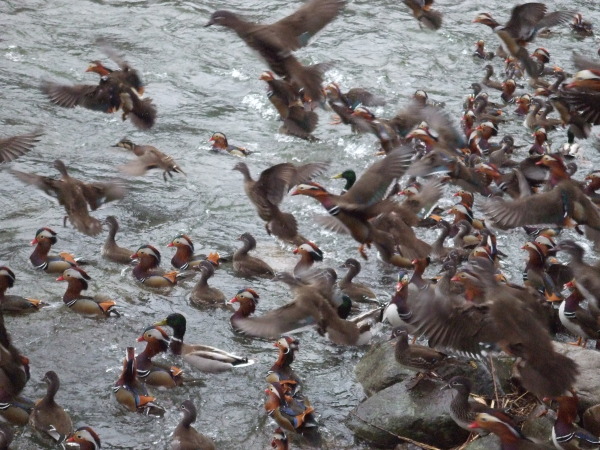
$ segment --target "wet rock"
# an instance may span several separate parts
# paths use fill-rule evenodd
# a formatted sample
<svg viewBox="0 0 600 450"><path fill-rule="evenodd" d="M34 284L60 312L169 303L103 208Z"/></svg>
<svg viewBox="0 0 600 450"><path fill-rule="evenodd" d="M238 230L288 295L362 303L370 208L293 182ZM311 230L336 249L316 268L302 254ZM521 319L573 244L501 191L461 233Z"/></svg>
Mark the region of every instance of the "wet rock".
<svg viewBox="0 0 600 450"><path fill-rule="evenodd" d="M451 400L451 393L446 390L442 391L443 382L425 379L420 382L411 390L407 390L407 385L411 384L411 377L373 394L351 412L346 425L359 437L377 446L391 447L401 442L399 437L405 437L415 441L442 448L447 448L462 444L466 441L469 433L456 425L448 413L448 406Z"/></svg>
<svg viewBox="0 0 600 450"><path fill-rule="evenodd" d="M587 409L583 415L583 427L591 433L596 436L600 436L600 404L591 407Z"/></svg>
<svg viewBox="0 0 600 450"><path fill-rule="evenodd" d="M403 381L414 376L415 370L398 364L394 356L394 345L396 340L375 344L363 357L356 366L355 371L356 376L368 396L396 383ZM473 386L473 392L477 394L491 397L495 394L491 377L482 362L460 358L449 357L436 369L436 373L445 381L455 376L464 376L472 380ZM513 361L511 358L494 358L494 365L503 389L509 393L512 389L508 383L501 380L508 380Z"/></svg>
<svg viewBox="0 0 600 450"><path fill-rule="evenodd" d="M483 450L496 449L500 448L500 441L498 437L494 434L491 434L478 438L465 446L463 450Z"/></svg>

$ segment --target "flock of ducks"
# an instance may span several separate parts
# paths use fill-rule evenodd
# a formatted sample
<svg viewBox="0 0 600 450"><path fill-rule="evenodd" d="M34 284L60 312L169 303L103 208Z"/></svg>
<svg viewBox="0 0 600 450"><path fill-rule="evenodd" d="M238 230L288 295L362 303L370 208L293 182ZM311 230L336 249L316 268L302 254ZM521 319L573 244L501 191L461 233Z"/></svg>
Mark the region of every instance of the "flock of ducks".
<svg viewBox="0 0 600 450"><path fill-rule="evenodd" d="M573 59L577 71L573 76L550 64L550 51L540 47L532 54L525 46L546 29L570 22L573 32L583 38L594 33L581 14L570 11L549 12L541 2L514 6L509 21L503 26L488 13L479 14L473 21L490 27L503 45L495 52L486 51L484 41L477 41L473 58L491 61L467 98L461 128L456 127L443 108L420 90L394 118L378 118L370 109L386 102L361 87L344 92L337 83L323 84L329 63L304 66L293 55L347 6L343 0L309 0L294 13L272 24L255 24L227 10L214 11L206 25L230 29L265 60L270 69L260 75L282 123L280 132L314 143L318 108L329 108L337 114L336 123L349 125L353 133L372 133L377 139L380 156L359 177L351 168L334 177L347 182L339 195L313 180L329 171L329 162L276 163L253 178L247 163L237 161L232 170L242 173L244 190L264 225L265 233L294 246L299 259L292 273L277 271L252 254L258 243L249 232L239 236L240 246L229 258L215 253L197 255L190 237L181 233L167 245L177 250L171 260L172 270L161 269L161 252L148 243L134 251L120 246L114 241L120 225L113 215L101 221L92 213L105 203L120 200L128 193L124 182L87 182L71 176L64 161L52 162L60 178L9 170L13 177L55 198L65 211L64 220L84 235L95 236L109 229L101 256L116 264L135 264L131 272L136 282L162 291L192 277L198 278L189 298L199 308L225 305L227 296L207 283L222 264L240 278L266 277L288 285L293 301L279 308L256 315L260 295L252 288L241 289L227 304L239 305L229 320L233 329L249 336L274 340L279 356L267 375L265 410L277 423L271 447L288 449L287 432L308 435L318 429L314 408L301 389L302 383L291 367L300 343L292 334L310 327L336 345L356 346L368 344L382 319L393 326L397 361L420 372L413 387L447 357L443 352L480 357L494 349L515 357L521 387L559 407L552 437L556 448L599 447L600 440L577 426L576 363L553 348L552 335L560 324L582 343L600 338L600 267L584 262L584 249L571 239L557 240L563 228L574 228L600 247L599 173L591 172L584 181L574 180L575 162L593 125L600 124L600 62L576 54ZM147 346L138 356L133 346L127 345L121 374L112 387L117 401L128 411L161 416L165 411L146 386L171 388L203 381L187 376L180 368L153 361L154 356L169 351L195 370L214 373L251 366L255 361L211 346L185 343L186 317L177 312L144 329L138 340ZM55 370L46 372L47 394L35 403L20 394L30 377L29 361L14 344L0 314L0 417L0 448L9 448L16 427L28 424L41 435L60 444L85 450L101 448L100 438L89 425L74 429L69 414L54 401L61 382ZM105 113L118 112L142 131L154 126L158 110L146 93L140 75L105 40L97 43L118 68L113 70L94 60L86 70L100 75L98 84L65 85L45 80L40 88L52 103L65 108L81 107ZM279 208L286 195L312 197L327 213L314 221L330 230L351 236L359 246L357 256L368 261L373 246L383 262L398 269L398 282L390 303L353 316L357 303L378 303L370 287L352 280L362 270L358 259L349 257L343 266L348 274L339 281L335 269L318 269L325 256L318 246L301 234L295 215ZM30 260L34 268L55 275L67 285L62 301L75 313L103 318L120 315L118 304L108 297L84 295L91 281L83 262L70 254L52 252L58 233L44 226L36 231ZM508 414L469 400L471 380L456 376L444 385L457 393L448 409L458 425L466 429L499 434L503 448L544 448L526 438ZM185 172L176 161L156 148L123 139L114 145L136 155L118 170L130 176L142 176L150 169L161 169L164 180ZM499 270L503 253L496 240L496 230L525 229L523 250L529 255L521 284L508 283ZM197 414L193 400L181 403L182 419L172 435L172 449L212 449L215 443L192 428ZM46 303L6 293L17 281L13 270L4 265L0 269L0 304L3 314L34 312ZM0 140L0 163L7 163L31 151L44 133L37 131ZM506 121L517 118L536 136L529 153L520 151L512 135L495 140ZM434 30L442 27L442 15L431 8L433 1L404 0L421 26ZM211 136L212 150L239 157L251 155L246 149L229 144L224 132ZM444 219L436 206L447 186L459 200ZM506 79L501 82L493 80L495 55L502 54ZM547 133L562 133L566 129L567 145L552 150ZM441 276L434 280L422 277L429 264L441 265ZM436 242L425 242L420 227L440 229ZM428 347L409 342L408 334L428 339ZM554 256L561 251L570 256L570 264L561 264ZM560 118L547 117L556 110Z"/></svg>

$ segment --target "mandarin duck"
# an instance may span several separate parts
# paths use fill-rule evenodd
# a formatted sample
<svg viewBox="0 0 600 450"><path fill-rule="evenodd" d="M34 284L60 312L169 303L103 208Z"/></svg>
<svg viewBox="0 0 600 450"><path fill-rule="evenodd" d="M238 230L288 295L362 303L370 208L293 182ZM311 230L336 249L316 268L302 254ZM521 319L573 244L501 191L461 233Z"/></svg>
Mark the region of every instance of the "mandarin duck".
<svg viewBox="0 0 600 450"><path fill-rule="evenodd" d="M489 60L493 59L495 55L494 52L486 52L485 49L485 43L484 41L480 39L475 43L476 47L476 48L472 55L478 58L485 60Z"/></svg>
<svg viewBox="0 0 600 450"><path fill-rule="evenodd" d="M574 15L571 25L570 26L572 31L578 38L582 39L588 36L594 36L593 27L590 22L584 20L582 14L578 13Z"/></svg>
<svg viewBox="0 0 600 450"><path fill-rule="evenodd" d="M214 265L208 261L201 261L199 265L195 267L200 271L200 278L194 287L190 296L190 300L195 306L214 305L222 305L225 300L225 295L218 289L208 285L208 280L214 275L215 271Z"/></svg>
<svg viewBox="0 0 600 450"><path fill-rule="evenodd" d="M161 254L156 248L150 245L142 245L135 253L131 255L131 259L137 259L138 261L132 272L136 280L150 287L170 287L175 285L180 274L178 271L172 271L166 272L159 268L161 260Z"/></svg>
<svg viewBox="0 0 600 450"><path fill-rule="evenodd" d="M504 415L500 416L485 412L477 414L474 421L468 427L473 430L486 430L495 434L500 438L500 450L532 450L549 449L550 447L540 444L534 442L525 437L512 423L507 421Z"/></svg>
<svg viewBox="0 0 600 450"><path fill-rule="evenodd" d="M89 215L89 211L98 209L102 204L124 198L125 189L118 183L100 182L86 183L69 175L63 161L56 159L52 165L61 175L61 179L56 179L12 170L11 173L22 182L33 185L45 193L57 199L59 204L63 206L72 225L79 231L90 236L94 236L100 233L102 229L102 223L97 219Z"/></svg>
<svg viewBox="0 0 600 450"><path fill-rule="evenodd" d="M220 132L215 132L208 141L212 143L211 150L215 152L219 152L223 151L231 155L235 156L244 157L248 156L251 152L245 148L229 144L227 138L225 134Z"/></svg>
<svg viewBox="0 0 600 450"><path fill-rule="evenodd" d="M600 124L600 108L597 101L600 97L600 63L580 55L574 54L573 59L575 65L579 71L572 78L563 91L561 91L560 97L566 101L572 110L580 113L585 122L594 125ZM573 141L569 139L570 144Z"/></svg>
<svg viewBox="0 0 600 450"><path fill-rule="evenodd" d="M131 254L134 253L132 250L119 246L114 239L119 229L119 225L115 216L107 216L105 220L109 228L109 231L101 252L102 257L113 262L130 265L132 263Z"/></svg>
<svg viewBox="0 0 600 450"><path fill-rule="evenodd" d="M138 380L135 353L134 347L127 347L126 352L126 357L123 362L123 369L118 379L115 383L112 389L115 395L116 400L128 410L132 412L139 412L148 415L162 416L165 411L162 407L155 403L156 398L148 395L145 385Z"/></svg>
<svg viewBox="0 0 600 450"><path fill-rule="evenodd" d="M288 439L286 435L282 429L279 426L274 432L272 437L271 444L271 448L278 450L288 450L289 448Z"/></svg>
<svg viewBox="0 0 600 450"><path fill-rule="evenodd" d="M66 440L67 443L73 443L78 445L80 450L99 450L101 447L101 442L100 438L96 432L92 428L88 426L81 426L71 433L71 434Z"/></svg>
<svg viewBox="0 0 600 450"><path fill-rule="evenodd" d="M34 148L42 134L40 130L29 133L0 139L0 164L12 161L25 154Z"/></svg>
<svg viewBox="0 0 600 450"><path fill-rule="evenodd" d="M218 25L232 29L248 46L257 51L267 63L273 72L303 87L307 95L314 101L319 101L322 96L321 88L323 67L319 66L305 67L295 58L292 52L306 45L310 38L335 18L346 3L340 0L311 0L290 15L272 24L260 24L249 22L232 12L223 10L215 11L205 26Z"/></svg>
<svg viewBox="0 0 600 450"><path fill-rule="evenodd" d="M267 396L264 405L265 410L268 416L275 420L279 426L288 431L302 433L304 428L309 428L317 426L312 415L314 409L306 399L299 399L292 397L286 395L283 387L277 381L269 384L265 392Z"/></svg>
<svg viewBox="0 0 600 450"><path fill-rule="evenodd" d="M178 425L173 432L170 449L173 450L190 450L194 449L205 450L214 450L217 448L212 440L199 432L191 425L196 421L197 411L194 403L190 400L185 400L180 407L183 414L182 418Z"/></svg>
<svg viewBox="0 0 600 450"><path fill-rule="evenodd" d="M51 248L57 241L57 233L49 228L45 227L37 230L35 237L31 242L31 245L37 245L29 258L35 269L43 270L48 273L60 273L69 268L77 266L78 260L71 254L64 252L54 255L49 254Z"/></svg>
<svg viewBox="0 0 600 450"><path fill-rule="evenodd" d="M279 114L279 118L283 121L288 118L290 111L289 106L294 103L300 97L298 92L291 83L283 79L277 79L272 71L265 71L260 75L259 79L266 82L268 84L267 95L268 99L275 108Z"/></svg>
<svg viewBox="0 0 600 450"><path fill-rule="evenodd" d="M585 299L579 290L576 280L566 283L564 287L571 290L571 294L564 299L560 305L559 310L559 317L562 324L568 331L579 338L576 344L585 346L588 339L600 340L600 317L591 313L588 309L582 307L578 304Z"/></svg>
<svg viewBox="0 0 600 450"><path fill-rule="evenodd" d="M594 449L600 448L600 439L577 425L578 417L578 398L574 395L570 396L562 396L551 398L544 398L544 402L553 401L558 403L557 417L552 429L552 440L556 449L563 450Z"/></svg>
<svg viewBox="0 0 600 450"><path fill-rule="evenodd" d="M36 299L30 299L15 295L6 295L5 293L9 288L13 287L16 277L13 271L9 268L5 266L0 266L0 310L4 313L27 312L31 312L36 311L48 304Z"/></svg>
<svg viewBox="0 0 600 450"><path fill-rule="evenodd" d="M461 376L455 376L449 380L447 384L441 389L452 389L456 392L449 406L450 415L456 424L462 428L469 431L474 431L482 435L487 435L488 431L484 429L475 429L469 426L475 419L477 414L485 412L497 415L503 415L506 422L512 424L516 429L516 426L510 417L501 411L492 409L485 404L474 400L469 400L472 388L471 382L468 378Z"/></svg>
<svg viewBox="0 0 600 450"><path fill-rule="evenodd" d="M79 84L70 86L48 81L43 81L41 87L43 93L47 95L52 102L62 107L71 108L79 106L89 109L106 113L113 113L121 109L123 121L128 117L138 129L149 129L154 125L156 118L156 109L150 98L141 99L141 95L145 92L139 73L134 69L118 54L107 46L103 45L104 52L115 62L119 65L119 70L112 70L107 68L99 61L92 62L85 72L95 72L101 77L98 85Z"/></svg>
<svg viewBox="0 0 600 450"><path fill-rule="evenodd" d="M236 275L243 277L249 277L258 276L271 277L276 273L267 263L260 259L249 255L248 252L255 249L256 245L256 240L251 234L246 232L239 236L238 240L242 241L243 244L241 248L237 249L233 255L233 268Z"/></svg>
<svg viewBox="0 0 600 450"><path fill-rule="evenodd" d="M294 254L299 254L301 258L294 267L293 271L294 275L300 277L308 272L312 267L315 262L319 262L323 260L323 252L313 243L308 241L296 247L293 251Z"/></svg>
<svg viewBox="0 0 600 450"><path fill-rule="evenodd" d="M62 443L73 430L73 425L70 415L60 406L55 401L55 396L59 389L60 385L60 381L58 375L53 371L48 371L42 379L47 385L47 391L45 396L36 402L29 419L29 423L32 427L43 435L52 439L58 443Z"/></svg>
<svg viewBox="0 0 600 450"><path fill-rule="evenodd" d="M211 253L207 256L194 254L194 245L190 237L184 234L180 234L173 239L166 247L174 247L176 251L175 255L171 258L171 263L174 268L181 270L187 270L199 266L202 261L210 261L215 266L219 266L219 255L216 253Z"/></svg>
<svg viewBox="0 0 600 450"><path fill-rule="evenodd" d="M313 163L297 166L290 163L283 163L272 166L262 172L257 180L253 180L247 165L241 161L232 169L241 172L244 178L244 191L257 210L258 215L265 223L265 228L268 234L272 234L281 239L300 246L306 239L299 235L296 220L292 214L283 212L278 208L285 194L292 186L307 181L321 173L328 167L329 163Z"/></svg>
<svg viewBox="0 0 600 450"><path fill-rule="evenodd" d="M288 386L293 394L294 395L300 391L302 383L300 379L295 373L291 366L295 358L295 354L299 348L299 341L293 337L287 336L283 336L273 344L278 348L278 359L271 367L267 374L266 381L270 383L274 381L278 382L283 386Z"/></svg>
<svg viewBox="0 0 600 450"><path fill-rule="evenodd" d="M231 327L236 331L241 331L238 325L238 322L248 317L254 313L260 297L258 293L254 290L249 288L245 288L238 291L234 297L227 302L228 305L232 305L238 302L239 307L230 318Z"/></svg>
<svg viewBox="0 0 600 450"><path fill-rule="evenodd" d="M398 329L393 333L393 337L398 337L398 340L394 343L395 347L394 357L397 362L401 365L417 370L417 374L411 382L407 385L407 389L413 389L423 377L430 376L439 377L433 371L447 358L446 354L437 351L429 347L422 346L417 344L409 344L408 339L408 333L402 329Z"/></svg>
<svg viewBox="0 0 600 450"><path fill-rule="evenodd" d="M118 167L124 173L133 176L142 176L149 170L156 168L163 171L163 178L166 183L168 174L169 178L173 178L172 172L186 174L172 157L163 153L153 146L149 145L138 145L126 138L124 138L112 147L123 148L134 153L138 157L124 165Z"/></svg>
<svg viewBox="0 0 600 450"><path fill-rule="evenodd" d="M201 345L192 345L182 342L186 332L186 319L182 314L176 313L172 313L163 320L154 324L156 326L168 326L172 328L174 333L170 340L170 349L173 354L182 356L184 361L198 369L205 372L222 372L237 368L245 367L254 364L253 360L235 355L211 346Z"/></svg>
<svg viewBox="0 0 600 450"><path fill-rule="evenodd" d="M146 342L146 346L144 350L135 357L136 363L137 376L142 381L148 385L155 386L160 386L170 388L179 386L185 383L195 383L200 380L194 379L184 378L183 372L180 368L173 366L168 366L154 362L152 358L157 355L168 350L170 341L168 334L161 328L157 326L149 326L144 331L141 336L137 338L137 342Z"/></svg>
<svg viewBox="0 0 600 450"><path fill-rule="evenodd" d="M63 301L71 310L81 314L101 316L107 317L112 314L120 316L119 312L115 309L116 303L105 296L101 295L96 295L93 297L82 295L81 292L88 289L88 281L92 279L84 270L78 267L72 267L64 271L62 275L57 278L56 281L67 281L68 284L67 289L63 297Z"/></svg>

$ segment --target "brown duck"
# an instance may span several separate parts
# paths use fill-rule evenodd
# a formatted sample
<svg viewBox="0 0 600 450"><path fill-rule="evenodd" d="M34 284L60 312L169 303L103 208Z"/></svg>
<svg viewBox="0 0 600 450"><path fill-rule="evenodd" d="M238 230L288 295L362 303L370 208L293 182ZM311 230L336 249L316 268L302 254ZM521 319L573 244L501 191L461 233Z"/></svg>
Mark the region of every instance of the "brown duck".
<svg viewBox="0 0 600 450"><path fill-rule="evenodd" d="M353 279L361 272L361 264L355 258L348 258L341 267L347 269L348 271L344 277L338 282L338 286L344 294L349 296L353 302L363 302L367 300L371 300L376 299L376 294L367 286L361 283L354 282Z"/></svg>
<svg viewBox="0 0 600 450"><path fill-rule="evenodd" d="M47 81L43 82L41 88L53 103L63 107L72 108L78 106L97 111L112 113L121 109L123 121L129 116L134 125L141 129L148 129L153 126L156 118L156 109L150 98L141 99L144 89L139 73L126 62L113 50L107 46L103 46L104 51L119 65L120 70L110 70L97 61L92 62L86 71L97 73L101 78L98 85L79 84L70 86Z"/></svg>
<svg viewBox="0 0 600 450"><path fill-rule="evenodd" d="M243 233L238 239L244 244L233 254L233 268L236 275L243 277L261 276L272 277L276 272L266 263L260 259L248 255L248 252L255 249L256 245L256 239L249 233Z"/></svg>
<svg viewBox="0 0 600 450"><path fill-rule="evenodd" d="M47 304L35 299L30 299L15 295L6 295L5 293L9 288L13 287L16 277L13 271L6 266L0 266L0 311L7 313L14 312L31 312L39 310L43 306L47 306Z"/></svg>
<svg viewBox="0 0 600 450"><path fill-rule="evenodd" d="M56 198L65 209L69 220L78 231L91 236L99 234L102 229L102 223L97 219L89 215L89 211L98 209L102 204L123 198L125 194L124 188L120 184L102 182L86 183L70 176L64 163L60 160L54 160L53 167L60 172L61 178L57 179L11 170L12 174L24 183L33 185L47 194Z"/></svg>
<svg viewBox="0 0 600 450"><path fill-rule="evenodd" d="M210 305L224 305L225 299L223 292L216 288L209 286L207 282L214 275L215 269L213 264L208 261L201 261L197 267L200 272L200 278L194 287L189 300L194 304L199 306Z"/></svg>
<svg viewBox="0 0 600 450"><path fill-rule="evenodd" d="M189 450L193 449L208 450L212 450L217 449L213 442L213 441L197 431L192 425L195 422L197 414L196 408L194 404L191 400L185 400L180 407L183 413L183 417L173 433L171 444L171 450Z"/></svg>
<svg viewBox="0 0 600 450"><path fill-rule="evenodd" d="M163 180L167 181L167 175L172 178L172 172L186 174L179 166L172 157L163 153L153 146L149 145L137 145L128 139L122 139L113 147L121 147L134 153L138 158L124 165L119 166L120 170L128 175L137 176L143 175L149 170L156 168L163 171Z"/></svg>
<svg viewBox="0 0 600 450"><path fill-rule="evenodd" d="M259 216L265 223L265 228L268 234L272 234L281 239L299 246L307 240L298 234L296 219L292 214L280 211L279 206L285 194L291 186L304 182L321 173L328 167L328 163L311 163L299 166L288 163L283 163L272 166L262 172L257 180L253 180L247 165L241 161L232 169L241 172L244 178L244 191L256 208Z"/></svg>
<svg viewBox="0 0 600 450"><path fill-rule="evenodd" d="M73 430L72 422L69 414L60 406L55 402L54 398L60 387L60 381L58 375L53 371L47 371L42 380L48 384L46 395L36 403L30 416L29 423L34 429L44 434L58 442L62 442Z"/></svg>
<svg viewBox="0 0 600 450"><path fill-rule="evenodd" d="M109 228L109 231L101 252L102 257L113 262L124 264L132 264L131 255L135 252L131 250L118 245L115 240L115 236L119 229L119 225L115 216L108 216L105 221Z"/></svg>
<svg viewBox="0 0 600 450"><path fill-rule="evenodd" d="M0 164L12 161L25 154L34 148L37 142L39 142L39 137L43 134L39 131L35 131L35 132L14 136L7 138L0 139Z"/></svg>
<svg viewBox="0 0 600 450"><path fill-rule="evenodd" d="M223 26L231 29L252 48L258 52L268 64L273 72L303 87L307 95L314 101L320 100L322 96L321 86L322 82L322 66L314 67L306 67L301 65L292 52L306 45L309 39L335 18L346 3L341 0L310 0L292 14L272 24L266 25L249 22L232 12L223 10L216 11L211 16L206 26L215 25Z"/></svg>

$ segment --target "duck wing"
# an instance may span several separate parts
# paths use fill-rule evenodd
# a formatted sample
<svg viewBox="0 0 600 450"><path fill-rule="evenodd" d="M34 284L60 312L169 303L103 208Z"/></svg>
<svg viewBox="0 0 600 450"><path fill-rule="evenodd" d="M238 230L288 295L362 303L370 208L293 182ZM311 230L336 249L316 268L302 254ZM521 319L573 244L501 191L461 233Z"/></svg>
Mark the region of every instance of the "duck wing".
<svg viewBox="0 0 600 450"><path fill-rule="evenodd" d="M12 161L33 149L42 133L39 131L31 133L0 139L0 164Z"/></svg>

